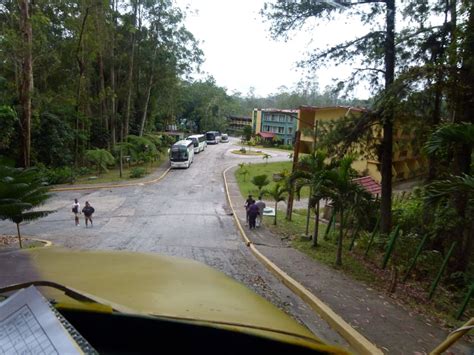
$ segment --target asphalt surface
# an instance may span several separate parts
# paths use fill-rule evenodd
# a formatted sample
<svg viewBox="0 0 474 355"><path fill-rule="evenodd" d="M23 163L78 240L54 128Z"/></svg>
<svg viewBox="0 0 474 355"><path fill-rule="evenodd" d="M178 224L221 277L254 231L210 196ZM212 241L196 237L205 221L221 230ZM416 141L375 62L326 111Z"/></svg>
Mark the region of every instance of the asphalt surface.
<svg viewBox="0 0 474 355"><path fill-rule="evenodd" d="M263 162L261 156L250 157L231 154L231 150L239 148L231 143L208 146L206 150L196 155L194 162L189 169L172 169L165 178L155 184L109 189L55 192L44 208L58 211L40 220L22 225L22 234L50 240L56 245L78 249L122 250L142 252L150 252L193 259L204 263L221 271L249 287L308 327L313 333L331 343L347 346L345 341L310 309L303 301L284 286L261 265L244 244L236 228L226 200L222 176L223 170L242 161ZM74 198L78 198L82 208L87 200L95 209L93 228L86 228L82 219L79 227L75 226L71 209ZM0 222L0 234L16 234L16 229L13 223ZM272 150L267 152L272 155L271 161L289 160L288 152ZM15 270L11 270L9 280L15 279Z"/></svg>

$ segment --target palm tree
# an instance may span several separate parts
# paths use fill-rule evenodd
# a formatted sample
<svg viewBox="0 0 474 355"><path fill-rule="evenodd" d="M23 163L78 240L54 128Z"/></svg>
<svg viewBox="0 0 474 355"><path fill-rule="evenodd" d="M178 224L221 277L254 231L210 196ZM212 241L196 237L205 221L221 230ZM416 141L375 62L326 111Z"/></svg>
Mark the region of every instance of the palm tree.
<svg viewBox="0 0 474 355"><path fill-rule="evenodd" d="M258 194L261 195L264 187L271 183L267 175L265 174L261 174L263 175L258 175L253 177L251 180L252 184L254 184L258 189Z"/></svg>
<svg viewBox="0 0 474 355"><path fill-rule="evenodd" d="M277 210L278 202L285 201L287 190L285 187L280 184L274 184L272 188L266 191L268 195L272 197L275 202L275 208L274 225L277 225Z"/></svg>
<svg viewBox="0 0 474 355"><path fill-rule="evenodd" d="M336 213L339 213L340 221L340 227L336 259L336 265L342 265L342 246L344 231L344 218L346 209L360 203L371 200L372 198L371 194L362 187L352 181L354 174L351 165L354 160L353 157L347 156L340 160L336 167L326 172L325 177L325 182L323 191L321 192L323 196L331 199L333 208L334 208Z"/></svg>
<svg viewBox="0 0 474 355"><path fill-rule="evenodd" d="M308 214L310 213L310 208L314 208L315 212L315 221L314 230L312 238L314 247L316 247L318 242L319 218L320 201L324 198L324 185L326 181L325 175L329 168L329 165L325 163L327 156L326 151L319 150L308 156L302 158L299 164L299 169L292 173L290 179L293 184L294 182L296 193L298 198L300 197L301 189L306 186L309 186L311 192L309 197Z"/></svg>
<svg viewBox="0 0 474 355"><path fill-rule="evenodd" d="M271 157L271 155L266 153L265 152L262 158L265 160L265 165L267 165L269 157L270 159Z"/></svg>
<svg viewBox="0 0 474 355"><path fill-rule="evenodd" d="M455 267L455 271L465 271L469 264L470 251L473 249L474 237L474 229L471 216L469 212L473 197L472 193L473 187L473 180L471 168L474 143L474 124L466 122L460 123L451 123L442 125L434 132L430 136L425 145L425 149L428 154L432 156L445 157L446 166L453 174L440 181L435 181L426 187L427 196L425 201L429 204L435 204L442 200L451 200L457 215L460 221L452 231L452 235L457 236L459 241L456 248L457 257Z"/></svg>
<svg viewBox="0 0 474 355"><path fill-rule="evenodd" d="M42 183L33 169L24 170L18 169L3 165L0 165L0 220L9 220L13 222L17 225L17 230L20 248L22 248L22 243L20 229L20 223L24 221L31 221L45 216L55 211L31 211L36 207L44 203L50 196L47 192L48 190Z"/></svg>

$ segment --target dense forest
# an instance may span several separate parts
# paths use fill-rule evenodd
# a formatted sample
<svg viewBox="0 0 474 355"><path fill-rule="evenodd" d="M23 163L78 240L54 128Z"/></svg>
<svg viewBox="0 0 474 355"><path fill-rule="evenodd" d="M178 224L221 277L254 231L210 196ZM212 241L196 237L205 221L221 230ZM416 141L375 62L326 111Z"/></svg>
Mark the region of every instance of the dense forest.
<svg viewBox="0 0 474 355"><path fill-rule="evenodd" d="M16 161L19 166L32 166L39 162L51 167L83 165L86 150L101 148L113 151L118 142L127 142L129 135L138 136L165 130L167 126L183 122L192 122L188 126L200 131L211 129L225 129L227 115L249 115L253 107L295 108L302 104L331 103L335 98L330 94L320 95L314 88L310 90L305 85L292 89L283 88L281 92L264 99L255 97L252 91L245 97L240 94L228 94L225 88L218 87L212 77L194 81L191 75L198 71L204 57L197 41L184 25L184 14L171 0L153 1L27 1L12 1L0 2L0 120L1 130L0 153Z"/></svg>

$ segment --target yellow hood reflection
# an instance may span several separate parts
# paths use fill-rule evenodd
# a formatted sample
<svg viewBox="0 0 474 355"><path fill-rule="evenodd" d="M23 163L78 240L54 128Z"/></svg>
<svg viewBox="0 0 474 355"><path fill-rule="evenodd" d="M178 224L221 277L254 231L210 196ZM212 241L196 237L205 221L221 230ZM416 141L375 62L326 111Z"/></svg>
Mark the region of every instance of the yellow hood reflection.
<svg viewBox="0 0 474 355"><path fill-rule="evenodd" d="M296 341L296 337L302 337L302 345L319 341L311 332L292 319L282 311L244 286L224 274L196 261L153 254L111 251L78 251L53 247L26 250L21 252L28 254L28 259L36 274L43 280L53 281L90 294L123 306L136 312L192 320L218 326L232 324L231 328L245 327L251 332L292 342ZM70 301L66 295L44 290L59 302L66 302ZM268 330L285 333L292 336L269 334Z"/></svg>

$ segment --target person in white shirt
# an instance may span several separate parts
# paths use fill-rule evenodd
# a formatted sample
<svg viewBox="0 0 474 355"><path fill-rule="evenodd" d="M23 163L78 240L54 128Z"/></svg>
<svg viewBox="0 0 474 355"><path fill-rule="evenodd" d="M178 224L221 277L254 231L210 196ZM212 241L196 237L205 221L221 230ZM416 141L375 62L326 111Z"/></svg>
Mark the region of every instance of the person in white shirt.
<svg viewBox="0 0 474 355"><path fill-rule="evenodd" d="M257 227L259 227L263 225L263 213L266 206L262 199L262 198L261 194L258 199L255 204L256 204L259 209L259 213L257 217Z"/></svg>
<svg viewBox="0 0 474 355"><path fill-rule="evenodd" d="M72 207L72 212L74 213L75 219L75 225L78 226L79 226L79 216L81 212L80 205L80 204L77 199L74 199L74 203Z"/></svg>

